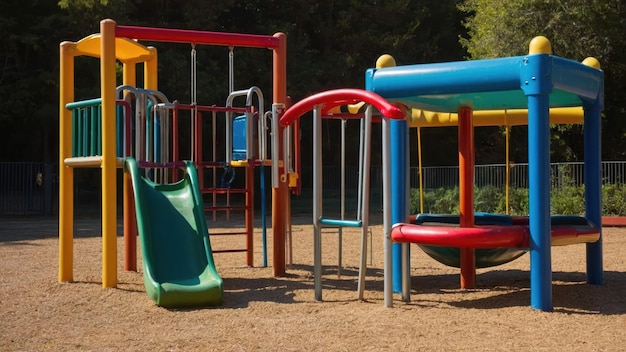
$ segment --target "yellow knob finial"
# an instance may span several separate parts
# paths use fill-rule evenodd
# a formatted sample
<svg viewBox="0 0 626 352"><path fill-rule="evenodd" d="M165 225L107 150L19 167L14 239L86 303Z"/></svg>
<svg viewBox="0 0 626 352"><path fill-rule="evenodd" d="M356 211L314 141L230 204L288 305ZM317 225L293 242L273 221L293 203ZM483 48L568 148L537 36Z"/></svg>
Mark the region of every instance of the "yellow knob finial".
<svg viewBox="0 0 626 352"><path fill-rule="evenodd" d="M376 68L392 67L396 66L396 62L394 58L390 55L388 54L384 54L379 57L376 62Z"/></svg>
<svg viewBox="0 0 626 352"><path fill-rule="evenodd" d="M600 62L595 58L593 57L589 57L582 61L583 64L587 66L592 67L599 70L601 67Z"/></svg>
<svg viewBox="0 0 626 352"><path fill-rule="evenodd" d="M552 50L550 41L545 37L543 36L538 36L534 38L530 41L529 48L529 54L552 54Z"/></svg>

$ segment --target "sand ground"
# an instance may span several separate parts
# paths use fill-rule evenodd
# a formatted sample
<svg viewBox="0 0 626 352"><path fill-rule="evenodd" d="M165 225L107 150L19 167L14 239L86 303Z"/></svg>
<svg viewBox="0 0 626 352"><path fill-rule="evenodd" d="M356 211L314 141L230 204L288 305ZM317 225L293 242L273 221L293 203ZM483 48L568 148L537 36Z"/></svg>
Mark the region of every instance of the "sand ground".
<svg viewBox="0 0 626 352"><path fill-rule="evenodd" d="M383 308L382 272L383 262L380 223L373 226L372 254L365 287L365 301L358 300L356 288L360 239L354 230L344 230L342 276L337 276L337 234L325 231L323 242L323 302L315 302L313 286L313 237L310 217L295 218L293 228L293 261L284 277L274 278L272 267L262 268L261 229L255 232L255 267L246 267L243 253L214 254L218 270L224 279L225 299L220 307L193 309L166 309L156 306L144 292L142 272L124 272L123 267L123 238L118 236L118 287L103 289L101 285L101 243L99 218L77 218L74 245L74 283L58 283L58 226L56 218L36 217L0 217L0 351L297 351L478 351L512 350L519 351L626 351L626 258L626 229L603 228L605 284L598 287L585 282L585 245L553 247L553 313L530 309L529 272L529 255L502 266L477 271L477 290L460 290L458 269L444 266L428 257L416 247L412 247L412 300L407 304L394 294L394 308ZM242 247L242 237L212 237L213 248ZM239 225L237 221L210 221L210 231ZM272 263L270 230L268 264Z"/></svg>

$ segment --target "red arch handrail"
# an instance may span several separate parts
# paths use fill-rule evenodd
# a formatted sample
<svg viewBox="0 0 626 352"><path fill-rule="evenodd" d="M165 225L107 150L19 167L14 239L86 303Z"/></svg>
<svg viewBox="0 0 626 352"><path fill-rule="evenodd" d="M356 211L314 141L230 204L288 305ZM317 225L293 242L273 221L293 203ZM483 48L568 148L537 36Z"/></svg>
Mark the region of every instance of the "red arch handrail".
<svg viewBox="0 0 626 352"><path fill-rule="evenodd" d="M324 108L327 110L340 105L352 104L357 103L362 101L372 105L386 117L394 119L403 119L405 116L405 111L400 107L391 103L377 94L372 92L360 89L345 88L326 91L315 94L308 97L291 106L283 115L280 119L280 124L286 127L305 113L311 110L317 105L324 104Z"/></svg>

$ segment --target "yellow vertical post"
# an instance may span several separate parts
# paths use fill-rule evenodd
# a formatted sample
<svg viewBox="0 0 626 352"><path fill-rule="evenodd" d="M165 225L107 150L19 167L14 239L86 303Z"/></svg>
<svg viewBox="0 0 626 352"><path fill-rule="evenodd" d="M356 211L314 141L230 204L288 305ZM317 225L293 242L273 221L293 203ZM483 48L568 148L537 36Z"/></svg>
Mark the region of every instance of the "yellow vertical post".
<svg viewBox="0 0 626 352"><path fill-rule="evenodd" d="M67 282L73 280L73 210L74 206L73 199L74 194L73 189L73 168L65 166L64 162L65 158L71 157L72 151L72 116L70 111L65 108L66 104L74 100L74 58L72 51L74 44L69 42L62 42L60 45L60 81L59 104L59 221L59 282Z"/></svg>
<svg viewBox="0 0 626 352"><path fill-rule="evenodd" d="M147 89L158 90L158 62L157 49L154 47L149 47L147 48L151 53L151 58L145 61L144 66L144 88Z"/></svg>
<svg viewBox="0 0 626 352"><path fill-rule="evenodd" d="M116 82L115 29L116 23L112 20L108 19L100 22L101 40L101 57L100 62L101 80L102 116L102 231L103 242L102 265L102 287L117 287L117 241L116 196L116 123L115 94Z"/></svg>
<svg viewBox="0 0 626 352"><path fill-rule="evenodd" d="M424 213L424 196L423 177L422 170L423 172L422 157L422 153L421 132L421 128L419 125L417 128L418 157L418 166L419 188L419 195L420 199L419 210L420 213Z"/></svg>
<svg viewBox="0 0 626 352"><path fill-rule="evenodd" d="M137 63L135 62L124 62L123 65L123 83L124 85L135 86L136 84L136 67Z"/></svg>
<svg viewBox="0 0 626 352"><path fill-rule="evenodd" d="M506 177L505 184L505 208L506 206L505 214L509 215L510 213L509 199L510 177L510 168L509 155L510 149L509 151L510 141L509 139L510 135L510 126L508 120L508 116L507 109L505 109L504 112L505 139L505 179Z"/></svg>

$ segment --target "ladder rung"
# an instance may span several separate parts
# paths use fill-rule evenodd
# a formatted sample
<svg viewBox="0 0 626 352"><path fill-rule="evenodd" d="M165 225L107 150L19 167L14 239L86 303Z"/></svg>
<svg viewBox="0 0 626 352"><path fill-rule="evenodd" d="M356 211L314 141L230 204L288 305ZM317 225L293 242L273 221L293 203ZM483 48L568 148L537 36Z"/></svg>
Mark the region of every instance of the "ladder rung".
<svg viewBox="0 0 626 352"><path fill-rule="evenodd" d="M204 207L205 212L216 211L242 211L247 210L247 206L208 206Z"/></svg>
<svg viewBox="0 0 626 352"><path fill-rule="evenodd" d="M245 235L248 233L246 232L213 232L209 231L209 236L220 236L239 235Z"/></svg>
<svg viewBox="0 0 626 352"><path fill-rule="evenodd" d="M247 250L245 249L230 249L232 250L224 249L217 249L219 250L214 250L211 252L216 253L226 253L243 252L247 252Z"/></svg>
<svg viewBox="0 0 626 352"><path fill-rule="evenodd" d="M75 157L65 158L63 163L67 166L75 168L87 168L102 167L102 156L97 155L95 156L91 156ZM123 166L124 158L116 158L116 167L120 168Z"/></svg>
<svg viewBox="0 0 626 352"><path fill-rule="evenodd" d="M229 194L227 193L234 194L243 194L247 192L247 190L245 189L237 189L217 188L205 188L200 191L204 194L214 194L212 193L219 194Z"/></svg>

